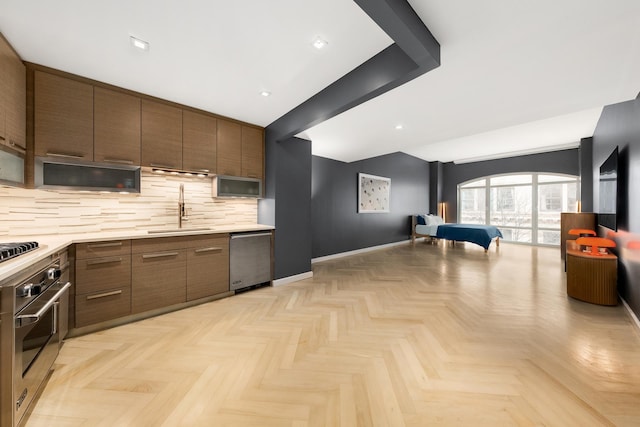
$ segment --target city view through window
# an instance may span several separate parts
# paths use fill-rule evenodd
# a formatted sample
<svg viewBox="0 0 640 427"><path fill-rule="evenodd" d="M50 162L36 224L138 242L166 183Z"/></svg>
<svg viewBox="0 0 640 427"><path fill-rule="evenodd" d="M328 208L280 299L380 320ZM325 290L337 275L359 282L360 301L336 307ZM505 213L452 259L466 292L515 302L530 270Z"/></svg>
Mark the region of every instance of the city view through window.
<svg viewBox="0 0 640 427"><path fill-rule="evenodd" d="M577 176L536 173L489 176L458 185L458 217L460 223L496 225L501 230L505 241L536 244L553 245L560 245L560 212L576 212L579 198L579 181Z"/></svg>

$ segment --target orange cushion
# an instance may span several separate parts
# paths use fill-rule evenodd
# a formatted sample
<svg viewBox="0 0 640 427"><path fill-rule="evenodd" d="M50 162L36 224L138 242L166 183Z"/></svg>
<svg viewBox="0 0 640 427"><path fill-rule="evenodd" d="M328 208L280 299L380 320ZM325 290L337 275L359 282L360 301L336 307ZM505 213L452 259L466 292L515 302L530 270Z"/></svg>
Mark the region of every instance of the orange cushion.
<svg viewBox="0 0 640 427"><path fill-rule="evenodd" d="M577 228L575 229L570 229L569 232L570 235L577 235L579 236L584 234L587 235L595 236L596 235L595 231L588 229L583 229Z"/></svg>
<svg viewBox="0 0 640 427"><path fill-rule="evenodd" d="M616 243L611 239L596 237L581 237L575 240L577 244L583 246L591 246L591 255L599 255L599 248L601 247L608 248L615 247Z"/></svg>

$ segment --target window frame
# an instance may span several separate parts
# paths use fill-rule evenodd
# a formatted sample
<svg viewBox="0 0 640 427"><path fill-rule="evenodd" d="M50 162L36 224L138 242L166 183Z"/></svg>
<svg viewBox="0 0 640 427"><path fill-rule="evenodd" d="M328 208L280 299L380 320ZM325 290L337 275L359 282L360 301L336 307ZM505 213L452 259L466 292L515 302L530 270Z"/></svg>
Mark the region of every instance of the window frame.
<svg viewBox="0 0 640 427"><path fill-rule="evenodd" d="M553 228L539 226L539 185L566 184L576 184L576 199L579 200L581 182L579 176L559 173L539 172L519 172L514 173L497 174L481 177L473 178L457 185L457 217L462 218L461 189L477 189L484 188L485 192L485 220L484 224L491 225L491 208L493 201L491 198L491 192L492 188L510 187L518 187L531 186L531 227L503 226L504 228L509 229L523 230L531 232L531 242L526 242L508 241L512 243L556 247L560 244L540 243L538 237L539 232L549 231L556 232L560 230ZM523 175L531 175L531 182L523 183L491 185L491 178L510 176L520 176ZM558 180L545 180L541 183L538 179L540 175L558 177ZM484 180L484 186L480 185L474 185L470 187L465 187L466 184L477 184Z"/></svg>

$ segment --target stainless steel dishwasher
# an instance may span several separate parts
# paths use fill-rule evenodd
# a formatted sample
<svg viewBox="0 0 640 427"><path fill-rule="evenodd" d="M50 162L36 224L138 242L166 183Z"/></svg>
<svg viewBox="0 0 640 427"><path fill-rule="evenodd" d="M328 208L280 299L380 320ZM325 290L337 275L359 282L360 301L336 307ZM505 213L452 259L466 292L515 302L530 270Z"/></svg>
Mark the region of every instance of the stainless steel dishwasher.
<svg viewBox="0 0 640 427"><path fill-rule="evenodd" d="M230 290L234 291L268 283L272 280L271 273L271 232L260 232L256 233L235 233L231 234L230 243Z"/></svg>

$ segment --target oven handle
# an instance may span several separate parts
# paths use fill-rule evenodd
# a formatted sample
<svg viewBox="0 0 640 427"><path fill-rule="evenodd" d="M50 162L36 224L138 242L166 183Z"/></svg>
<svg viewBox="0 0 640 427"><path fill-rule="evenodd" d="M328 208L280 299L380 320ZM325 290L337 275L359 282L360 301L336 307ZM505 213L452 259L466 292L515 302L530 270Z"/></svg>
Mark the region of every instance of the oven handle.
<svg viewBox="0 0 640 427"><path fill-rule="evenodd" d="M19 328L35 323L40 320L41 316L59 300L63 293L71 286L71 282L67 282L42 308L37 312L33 314L29 314L19 315L15 317L15 327Z"/></svg>

